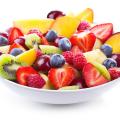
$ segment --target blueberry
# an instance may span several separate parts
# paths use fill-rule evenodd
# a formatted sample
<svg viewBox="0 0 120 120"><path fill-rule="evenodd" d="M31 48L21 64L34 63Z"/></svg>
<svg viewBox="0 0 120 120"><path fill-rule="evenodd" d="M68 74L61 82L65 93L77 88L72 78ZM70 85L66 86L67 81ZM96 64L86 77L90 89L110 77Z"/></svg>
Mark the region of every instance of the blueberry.
<svg viewBox="0 0 120 120"><path fill-rule="evenodd" d="M0 36L0 46L3 46L8 45L8 39L2 36Z"/></svg>
<svg viewBox="0 0 120 120"><path fill-rule="evenodd" d="M107 58L103 63L104 66L108 69L113 67L117 67L117 63L114 59L110 58Z"/></svg>
<svg viewBox="0 0 120 120"><path fill-rule="evenodd" d="M16 56L22 53L24 51L18 48L13 48L15 49L12 49L10 53L11 55Z"/></svg>
<svg viewBox="0 0 120 120"><path fill-rule="evenodd" d="M51 30L46 34L45 38L49 41L47 42L54 42L57 37L58 37L56 32L52 30Z"/></svg>
<svg viewBox="0 0 120 120"><path fill-rule="evenodd" d="M50 59L50 63L51 67L60 67L64 65L65 64L65 60L63 56L59 54L55 54L53 55L52 55Z"/></svg>
<svg viewBox="0 0 120 120"><path fill-rule="evenodd" d="M106 44L105 44L100 47L102 48L100 48L103 53L108 57L110 57L112 54L112 50L113 50L111 46Z"/></svg>
<svg viewBox="0 0 120 120"><path fill-rule="evenodd" d="M63 51L69 51L71 48L71 43L68 38L63 38L59 40L58 43L59 48Z"/></svg>

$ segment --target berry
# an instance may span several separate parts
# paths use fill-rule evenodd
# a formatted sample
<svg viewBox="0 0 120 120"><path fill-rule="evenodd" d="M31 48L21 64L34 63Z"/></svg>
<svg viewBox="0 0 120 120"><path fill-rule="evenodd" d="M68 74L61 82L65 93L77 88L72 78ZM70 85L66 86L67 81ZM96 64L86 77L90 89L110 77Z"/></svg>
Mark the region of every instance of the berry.
<svg viewBox="0 0 120 120"><path fill-rule="evenodd" d="M56 11L52 11L48 13L47 18L54 19L59 18L57 17L65 16L65 14L63 12L55 10Z"/></svg>
<svg viewBox="0 0 120 120"><path fill-rule="evenodd" d="M59 54L56 54L52 55L50 59L50 63L51 67L61 67L65 64L65 60L63 56Z"/></svg>
<svg viewBox="0 0 120 120"><path fill-rule="evenodd" d="M107 58L103 63L104 66L108 69L113 67L117 67L117 63L114 59L110 58Z"/></svg>
<svg viewBox="0 0 120 120"><path fill-rule="evenodd" d="M8 39L7 38L0 35L0 46L3 46L8 45Z"/></svg>
<svg viewBox="0 0 120 120"><path fill-rule="evenodd" d="M112 80L117 79L119 76L120 78L120 68L114 67L112 68L111 69L110 67L109 72L111 76Z"/></svg>
<svg viewBox="0 0 120 120"><path fill-rule="evenodd" d="M47 42L54 42L57 37L57 33L55 31L51 30L46 34L45 38L49 41Z"/></svg>
<svg viewBox="0 0 120 120"><path fill-rule="evenodd" d="M42 55L35 61L34 66L34 68L38 70L39 71L45 72L49 71L51 67L50 66L50 56L48 55Z"/></svg>
<svg viewBox="0 0 120 120"><path fill-rule="evenodd" d="M117 54L112 54L111 58L114 59L117 63L117 67L120 67L120 54L119 53Z"/></svg>
<svg viewBox="0 0 120 120"><path fill-rule="evenodd" d="M66 62L70 64L73 64L73 59L74 55L73 52L69 51L66 51L61 54L64 56Z"/></svg>
<svg viewBox="0 0 120 120"><path fill-rule="evenodd" d="M27 80L28 82L27 77L31 74L38 74L38 72L31 67L29 66L23 66L19 68L18 69L16 72L17 81L19 84L27 86Z"/></svg>
<svg viewBox="0 0 120 120"><path fill-rule="evenodd" d="M71 43L68 38L63 38L59 40L58 43L59 48L63 51L67 51L71 50Z"/></svg>
<svg viewBox="0 0 120 120"><path fill-rule="evenodd" d="M45 84L45 80L38 74L31 74L27 77L28 85L29 87L38 88L42 88Z"/></svg>
<svg viewBox="0 0 120 120"><path fill-rule="evenodd" d="M0 36L2 36L8 39L8 33L6 32L0 32Z"/></svg>
<svg viewBox="0 0 120 120"><path fill-rule="evenodd" d="M80 70L82 70L85 65L86 63L87 65L87 61L85 57L82 52L79 52L79 53L75 55L73 59L73 63L76 68Z"/></svg>
<svg viewBox="0 0 120 120"><path fill-rule="evenodd" d="M16 56L22 53L24 51L19 48L15 48L11 50L9 54L14 55L12 56Z"/></svg>
<svg viewBox="0 0 120 120"><path fill-rule="evenodd" d="M38 58L44 54L40 51L42 50L37 50L37 58Z"/></svg>
<svg viewBox="0 0 120 120"><path fill-rule="evenodd" d="M100 48L103 53L108 57L110 57L112 54L112 47L109 45L105 44L100 47Z"/></svg>
<svg viewBox="0 0 120 120"><path fill-rule="evenodd" d="M90 28L90 24L88 22L84 21L82 21L79 25L77 29L78 31L83 30L88 30L86 29Z"/></svg>
<svg viewBox="0 0 120 120"><path fill-rule="evenodd" d="M59 40L63 38L64 37L60 36L56 38L54 42L54 46L58 47L58 44Z"/></svg>

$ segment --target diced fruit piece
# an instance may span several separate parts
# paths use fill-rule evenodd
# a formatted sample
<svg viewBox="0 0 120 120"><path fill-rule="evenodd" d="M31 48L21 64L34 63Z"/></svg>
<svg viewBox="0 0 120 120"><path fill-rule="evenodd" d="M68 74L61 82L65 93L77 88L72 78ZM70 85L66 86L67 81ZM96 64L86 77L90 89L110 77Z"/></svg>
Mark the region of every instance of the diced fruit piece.
<svg viewBox="0 0 120 120"><path fill-rule="evenodd" d="M13 44L15 39L19 38L20 36L24 36L23 35L22 31L18 28L16 27L14 27L10 29L10 32L8 37L9 43L9 44Z"/></svg>
<svg viewBox="0 0 120 120"><path fill-rule="evenodd" d="M103 41L103 43L112 35L113 31L113 24L111 23L103 23L105 24L100 24L95 26L90 29L91 32L95 34L97 38L101 40L102 43Z"/></svg>
<svg viewBox="0 0 120 120"><path fill-rule="evenodd" d="M72 35L72 38L71 36L70 41L73 46L76 45L80 48L81 51L86 52L92 50L93 47L95 43L96 38L94 34L88 31L81 31L79 32L78 32Z"/></svg>
<svg viewBox="0 0 120 120"><path fill-rule="evenodd" d="M111 58L115 60L117 63L117 67L120 67L120 54L112 54Z"/></svg>
<svg viewBox="0 0 120 120"><path fill-rule="evenodd" d="M110 74L109 73L105 66L104 66L101 64L97 62L92 62L91 64L95 66L99 71L107 80L111 80Z"/></svg>
<svg viewBox="0 0 120 120"><path fill-rule="evenodd" d="M94 45L93 48L94 51L96 49L100 49L101 45L102 47L102 43L97 37Z"/></svg>
<svg viewBox="0 0 120 120"><path fill-rule="evenodd" d="M2 36L8 39L8 33L6 32L0 32L0 36Z"/></svg>
<svg viewBox="0 0 120 120"><path fill-rule="evenodd" d="M62 52L58 47L47 45L39 45L39 47L43 54L55 54L56 53L61 54Z"/></svg>
<svg viewBox="0 0 120 120"><path fill-rule="evenodd" d="M56 38L53 44L54 46L58 47L58 43L60 39L65 38L62 36L60 36Z"/></svg>
<svg viewBox="0 0 120 120"><path fill-rule="evenodd" d="M41 20L43 19L39 20L41 19L32 19L34 20L30 19L32 20L28 19L30 20L18 20L13 22L13 25L16 27L20 28L24 34L27 34L28 33L30 29L36 28L40 30L42 33L46 33L51 27L54 22L54 20L52 19L47 19Z"/></svg>
<svg viewBox="0 0 120 120"><path fill-rule="evenodd" d="M12 56L16 56L24 52L22 51L24 50L22 50L18 48L15 48L11 50L9 54L14 55Z"/></svg>
<svg viewBox="0 0 120 120"><path fill-rule="evenodd" d="M120 53L120 41L119 43L120 39L120 32L113 34L106 42L106 44L110 45L113 49L113 53Z"/></svg>
<svg viewBox="0 0 120 120"><path fill-rule="evenodd" d="M109 72L111 76L112 80L116 79L120 77L120 68L114 67L112 68L111 69L110 67Z"/></svg>
<svg viewBox="0 0 120 120"><path fill-rule="evenodd" d="M100 48L103 53L108 57L110 57L112 55L112 51L113 51L111 46L106 44L105 44L100 47Z"/></svg>
<svg viewBox="0 0 120 120"><path fill-rule="evenodd" d="M76 18L74 17L65 16L57 18L53 25L51 29L56 31L58 34L58 35L70 38L71 36L76 30L78 26L80 21Z"/></svg>
<svg viewBox="0 0 120 120"><path fill-rule="evenodd" d="M68 38L63 38L59 40L58 43L59 48L63 51L67 51L71 50L71 43Z"/></svg>
<svg viewBox="0 0 120 120"><path fill-rule="evenodd" d="M39 50L36 50L37 58L38 58L44 54L40 51L42 50L37 49Z"/></svg>
<svg viewBox="0 0 120 120"><path fill-rule="evenodd" d="M48 31L45 37L46 38L48 42L54 42L57 37L57 33L53 30L49 30L51 31Z"/></svg>
<svg viewBox="0 0 120 120"><path fill-rule="evenodd" d="M66 86L59 89L60 90L76 90L80 89L78 85L73 85L75 86Z"/></svg>
<svg viewBox="0 0 120 120"><path fill-rule="evenodd" d="M86 30L90 28L90 24L89 23L85 21L81 21L77 29L77 31Z"/></svg>
<svg viewBox="0 0 120 120"><path fill-rule="evenodd" d="M54 19L59 18L57 17L65 16L65 14L61 11L56 10L49 12L47 16L47 18Z"/></svg>
<svg viewBox="0 0 120 120"><path fill-rule="evenodd" d="M37 34L33 33L34 34L29 34L25 36L25 44L29 49L30 47L30 49L34 47L34 45L39 44L41 43L41 39L40 38Z"/></svg>
<svg viewBox="0 0 120 120"><path fill-rule="evenodd" d="M73 59L73 63L75 67L76 68L80 70L82 70L85 65L86 63L87 65L87 61L83 53L81 52L80 52L74 56Z"/></svg>
<svg viewBox="0 0 120 120"><path fill-rule="evenodd" d="M80 52L82 52L79 48L78 46L73 46L71 50L71 52L75 55L79 53Z"/></svg>
<svg viewBox="0 0 120 120"><path fill-rule="evenodd" d="M38 88L42 88L46 83L44 79L38 74L30 74L27 78L27 82L29 87Z"/></svg>
<svg viewBox="0 0 120 120"><path fill-rule="evenodd" d="M32 65L36 59L37 55L36 54L36 50L35 49L31 49L27 51L26 51L21 54L17 56L16 55L16 60L27 64L30 65Z"/></svg>
<svg viewBox="0 0 120 120"><path fill-rule="evenodd" d="M31 74L38 74L38 75L40 74L31 67L29 66L23 66L25 67L21 67L17 70L16 75L18 83L22 85L27 86L28 84L28 76Z"/></svg>
<svg viewBox="0 0 120 120"><path fill-rule="evenodd" d="M34 68L38 70L38 71L47 72L49 71L51 67L50 66L50 56L48 55L42 55L35 61L34 66Z"/></svg>
<svg viewBox="0 0 120 120"><path fill-rule="evenodd" d="M104 60L108 59L107 58L104 54L100 49L98 49L84 53L84 55L88 62L97 62L102 64L104 61Z"/></svg>
<svg viewBox="0 0 120 120"><path fill-rule="evenodd" d="M80 20L81 21L87 21L92 23L93 21L94 14L92 9L90 8L88 8L86 9L76 16L76 18Z"/></svg>
<svg viewBox="0 0 120 120"><path fill-rule="evenodd" d="M50 63L51 67L53 67L58 68L56 67L61 67L65 64L65 60L63 56L59 54L53 54L50 59Z"/></svg>
<svg viewBox="0 0 120 120"><path fill-rule="evenodd" d="M7 38L0 35L0 46L4 46L9 44L7 43L9 43Z"/></svg>
<svg viewBox="0 0 120 120"><path fill-rule="evenodd" d="M91 63L87 63L84 67L83 72L82 72L86 83L88 87L92 87L100 85L105 83L109 81L100 73L98 69L94 67Z"/></svg>
<svg viewBox="0 0 120 120"><path fill-rule="evenodd" d="M51 68L48 74L48 77L51 82L55 88L56 89L58 89L65 86L69 86L70 84L73 80L74 78L75 80L77 73L76 75L76 71L73 67L69 66L65 66L67 67L55 68Z"/></svg>
<svg viewBox="0 0 120 120"><path fill-rule="evenodd" d="M10 45L6 45L8 46L1 46L0 48L0 52L7 54L9 51Z"/></svg>
<svg viewBox="0 0 120 120"><path fill-rule="evenodd" d="M108 69L113 67L117 67L117 63L114 59L110 58L107 58L103 63L104 66Z"/></svg>

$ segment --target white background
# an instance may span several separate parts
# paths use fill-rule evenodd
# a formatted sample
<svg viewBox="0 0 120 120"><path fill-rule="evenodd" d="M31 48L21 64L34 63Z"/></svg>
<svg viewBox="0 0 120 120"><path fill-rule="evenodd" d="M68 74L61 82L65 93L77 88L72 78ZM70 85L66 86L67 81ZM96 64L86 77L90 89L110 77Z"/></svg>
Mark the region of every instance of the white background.
<svg viewBox="0 0 120 120"><path fill-rule="evenodd" d="M70 120L106 120L120 120L120 85L112 89L101 97L97 98L93 101L85 103L80 104L68 105L51 105L36 103L23 99L19 96L10 91L7 87L0 83L0 120L26 120L24 119L31 120L65 120L63 119ZM65 12L69 12L74 11L72 12L77 13L81 10L87 7L92 7L95 13L95 22L110 22L114 23L115 29L116 31L120 31L120 5L119 0L31 0L27 1L23 0L16 1L18 0L0 0L0 29L8 25L10 25L10 22L15 19L30 18L36 18L45 17L48 12L55 9L61 10Z"/></svg>

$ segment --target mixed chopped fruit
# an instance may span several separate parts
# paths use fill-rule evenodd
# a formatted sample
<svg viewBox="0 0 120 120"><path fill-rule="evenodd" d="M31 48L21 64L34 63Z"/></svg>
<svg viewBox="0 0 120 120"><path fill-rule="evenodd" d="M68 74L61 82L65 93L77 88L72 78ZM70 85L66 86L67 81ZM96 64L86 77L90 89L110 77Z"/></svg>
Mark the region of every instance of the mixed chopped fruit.
<svg viewBox="0 0 120 120"><path fill-rule="evenodd" d="M107 83L120 77L120 32L114 33L113 30L113 24L111 23L94 24L93 19L94 15L92 9L88 8L77 15L67 15L60 11L52 11L47 15L47 19L43 19L17 20L13 22L13 26L5 31L0 33L0 76L6 79L25 86L42 89L59 90L70 90L83 89L96 86Z"/></svg>

